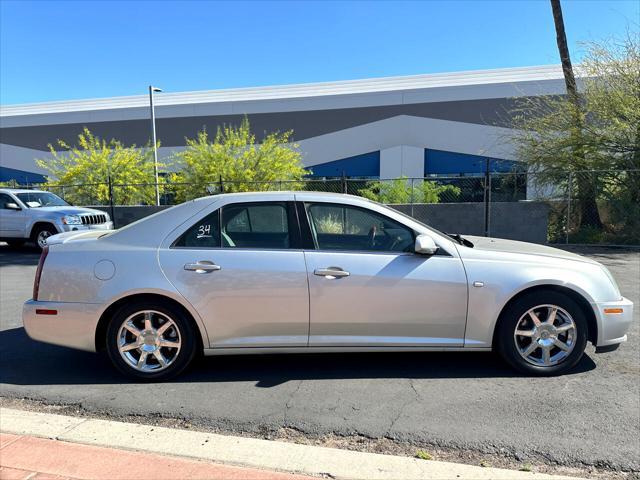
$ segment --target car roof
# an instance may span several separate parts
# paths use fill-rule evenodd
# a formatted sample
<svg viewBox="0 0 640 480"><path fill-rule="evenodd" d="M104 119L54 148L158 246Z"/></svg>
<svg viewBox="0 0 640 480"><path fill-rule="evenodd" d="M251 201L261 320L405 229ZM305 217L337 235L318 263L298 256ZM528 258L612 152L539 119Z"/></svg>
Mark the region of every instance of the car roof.
<svg viewBox="0 0 640 480"><path fill-rule="evenodd" d="M338 200L347 198L360 200L361 201L370 202L370 200L360 196L340 193L306 190L298 190L294 191L261 191L247 192L223 193L202 198L210 198L214 199L225 198L259 197L268 198L272 196L281 196L284 194L288 194L303 198L308 197L320 197L324 199L334 199Z"/></svg>
<svg viewBox="0 0 640 480"><path fill-rule="evenodd" d="M323 192L297 191L270 191L268 192L249 192L227 193L200 197L162 210L123 227L115 231L107 237L114 241L123 242L127 244L136 244L147 245L158 239L163 239L173 230L182 224L187 223L200 212L209 208L217 208L221 204L244 202L250 203L255 202L293 200L294 196L301 201L312 201L317 198L321 201L352 204L374 203L364 198L350 195ZM152 232L153 240L151 240L148 232Z"/></svg>
<svg viewBox="0 0 640 480"><path fill-rule="evenodd" d="M7 193L50 193L42 190L30 189L23 189L7 187L0 187L0 192Z"/></svg>

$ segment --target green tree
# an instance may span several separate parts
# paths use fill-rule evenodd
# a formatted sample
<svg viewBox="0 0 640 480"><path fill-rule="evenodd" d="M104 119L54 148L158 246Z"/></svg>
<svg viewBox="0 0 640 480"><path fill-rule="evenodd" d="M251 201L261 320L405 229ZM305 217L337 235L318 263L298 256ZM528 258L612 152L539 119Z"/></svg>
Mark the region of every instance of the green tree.
<svg viewBox="0 0 640 480"><path fill-rule="evenodd" d="M176 154L176 163L179 169L171 178L176 192L177 199L182 201L205 195L209 186L217 186L222 178L225 192L235 192L273 190L282 188L293 189L301 187L303 177L310 173L302 167L301 154L297 145L291 142L292 132L278 132L267 134L262 142L258 143L250 128L249 120L245 117L239 126L226 125L218 128L212 142L205 129L200 131L194 139L186 139L186 149Z"/></svg>
<svg viewBox="0 0 640 480"><path fill-rule="evenodd" d="M596 200L606 198L624 201L624 205L613 208L618 217L604 227L609 230L623 229L627 231L637 229L640 222L640 152L640 48L637 35L628 35L622 42L592 43L586 45L586 54L580 67L581 85L578 103L569 96L550 96L516 98L516 108L513 113L515 133L511 140L515 142L518 157L528 163L538 182L567 187L568 173L572 173L572 195L577 201L578 227L589 230L601 230L600 215ZM619 174L606 174L597 170L627 170Z"/></svg>
<svg viewBox="0 0 640 480"><path fill-rule="evenodd" d="M456 201L461 191L458 187L451 185L439 185L434 181L419 180L409 181L407 177L402 177L391 180L382 180L369 182L367 186L363 189L359 190L359 195L364 197L381 203L390 204L429 203L439 203L441 199L448 201Z"/></svg>
<svg viewBox="0 0 640 480"><path fill-rule="evenodd" d="M7 181L0 182L0 187L13 188L20 188L21 186L15 179L11 179Z"/></svg>
<svg viewBox="0 0 640 480"><path fill-rule="evenodd" d="M50 144L51 159L36 159L37 165L48 171L50 175L47 187L64 196L66 200L76 204L99 203L107 203L109 199L108 180L110 176L114 189L114 199L117 204L155 203L155 181L152 156L149 148L139 149L134 145L126 147L114 139L107 141L94 135L86 128L77 136L77 145L71 146L62 140L57 141L58 151Z"/></svg>

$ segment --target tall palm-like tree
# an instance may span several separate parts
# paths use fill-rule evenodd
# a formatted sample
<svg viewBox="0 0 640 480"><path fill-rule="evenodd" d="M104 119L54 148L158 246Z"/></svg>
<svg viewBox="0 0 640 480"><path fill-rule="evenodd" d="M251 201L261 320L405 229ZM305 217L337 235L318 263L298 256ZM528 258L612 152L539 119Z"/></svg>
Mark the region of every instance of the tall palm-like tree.
<svg viewBox="0 0 640 480"><path fill-rule="evenodd" d="M561 61L567 92L573 101L578 101L578 95L575 78L569 52L560 0L551 0L551 3L556 34L557 45Z"/></svg>
<svg viewBox="0 0 640 480"><path fill-rule="evenodd" d="M567 93L576 113L575 118L575 134L577 138L577 146L581 145L582 118L580 113L581 106L567 40L560 0L550 0L552 9L556 34L557 45L561 61ZM576 180L580 209L580 225L603 228L596 201L596 193L594 187L594 183L591 178L592 173L578 173ZM583 149L578 147L574 154L579 159L584 159L585 153ZM579 162L584 164L587 162Z"/></svg>

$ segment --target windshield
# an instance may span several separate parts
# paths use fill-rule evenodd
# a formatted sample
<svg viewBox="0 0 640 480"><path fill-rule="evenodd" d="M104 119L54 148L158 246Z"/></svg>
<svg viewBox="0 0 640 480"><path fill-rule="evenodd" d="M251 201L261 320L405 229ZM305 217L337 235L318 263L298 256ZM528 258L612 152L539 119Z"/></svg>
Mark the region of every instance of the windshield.
<svg viewBox="0 0 640 480"><path fill-rule="evenodd" d="M69 204L61 198L54 194L47 192L25 192L16 194L20 201L30 208L58 206L69 206Z"/></svg>

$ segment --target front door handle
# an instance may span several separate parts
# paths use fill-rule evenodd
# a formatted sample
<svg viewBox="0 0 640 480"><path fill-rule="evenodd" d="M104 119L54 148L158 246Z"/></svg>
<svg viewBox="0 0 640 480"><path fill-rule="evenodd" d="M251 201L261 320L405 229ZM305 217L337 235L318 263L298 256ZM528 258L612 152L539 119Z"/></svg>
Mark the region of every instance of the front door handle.
<svg viewBox="0 0 640 480"><path fill-rule="evenodd" d="M190 271L194 271L201 274L208 273L215 271L221 270L221 267L209 261L199 261L195 263L188 263L184 265L184 270Z"/></svg>
<svg viewBox="0 0 640 480"><path fill-rule="evenodd" d="M351 274L347 271L345 271L339 267L329 267L327 268L323 268L314 270L314 275L323 276L328 279L334 279L338 278L347 277Z"/></svg>

